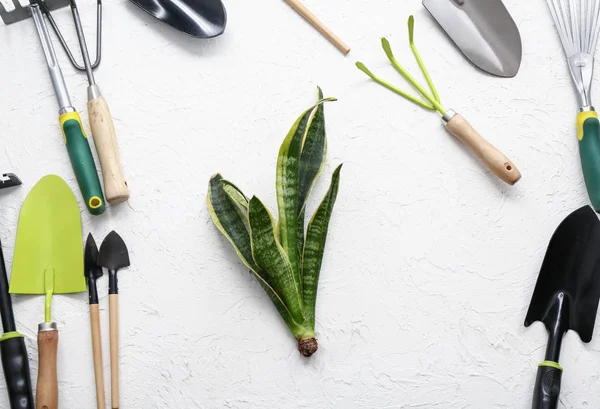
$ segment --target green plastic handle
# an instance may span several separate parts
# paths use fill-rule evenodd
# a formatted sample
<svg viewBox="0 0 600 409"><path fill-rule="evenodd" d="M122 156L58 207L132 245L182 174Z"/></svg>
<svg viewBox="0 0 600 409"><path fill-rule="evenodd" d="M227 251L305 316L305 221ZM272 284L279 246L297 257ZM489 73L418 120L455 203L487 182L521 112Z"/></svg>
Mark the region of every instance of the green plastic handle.
<svg viewBox="0 0 600 409"><path fill-rule="evenodd" d="M70 112L61 115L59 119L64 135L67 148L69 155L77 181L89 212L94 215L102 214L105 210L105 203L101 185L88 141L83 129L78 112Z"/></svg>

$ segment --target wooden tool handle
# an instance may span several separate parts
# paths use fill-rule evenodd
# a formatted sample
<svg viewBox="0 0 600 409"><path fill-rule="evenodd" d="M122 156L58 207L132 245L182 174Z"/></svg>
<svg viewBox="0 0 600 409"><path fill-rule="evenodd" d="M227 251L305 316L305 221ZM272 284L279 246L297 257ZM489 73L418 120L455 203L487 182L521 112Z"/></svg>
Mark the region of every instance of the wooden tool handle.
<svg viewBox="0 0 600 409"><path fill-rule="evenodd" d="M58 394L57 363L58 331L55 329L48 331L42 331L38 332L38 350L39 362L36 395L36 409L58 409Z"/></svg>
<svg viewBox="0 0 600 409"><path fill-rule="evenodd" d="M447 130L453 135L468 146L485 164L490 170L506 183L513 185L521 179L521 174L517 168L505 155L486 140L460 115L456 114L446 125Z"/></svg>
<svg viewBox="0 0 600 409"><path fill-rule="evenodd" d="M99 308L98 304L90 304L90 316L92 340L93 355L96 389L97 405L98 409L105 409L104 383L103 372L102 353L101 336L99 316Z"/></svg>
<svg viewBox="0 0 600 409"><path fill-rule="evenodd" d="M119 409L119 330L118 307L118 294L110 294L109 297L110 332L110 353L111 375L111 404L113 409Z"/></svg>
<svg viewBox="0 0 600 409"><path fill-rule="evenodd" d="M107 103L103 97L99 97L88 101L88 112L92 134L101 165L103 177L105 193L107 201L111 204L118 204L128 200L130 195L128 187L123 175L116 139L116 135L112 118Z"/></svg>
<svg viewBox="0 0 600 409"><path fill-rule="evenodd" d="M345 55L350 52L350 48L338 37L328 28L309 10L298 0L284 0L293 8L303 17L308 21L337 48Z"/></svg>

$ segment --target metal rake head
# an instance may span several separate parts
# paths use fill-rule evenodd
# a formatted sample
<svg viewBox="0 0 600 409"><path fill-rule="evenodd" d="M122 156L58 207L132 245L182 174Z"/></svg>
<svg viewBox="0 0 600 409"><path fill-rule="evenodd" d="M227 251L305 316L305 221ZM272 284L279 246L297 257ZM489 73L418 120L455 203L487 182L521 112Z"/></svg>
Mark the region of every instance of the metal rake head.
<svg viewBox="0 0 600 409"><path fill-rule="evenodd" d="M593 55L595 53L598 37L600 30L599 22L600 12L600 0L546 0L556 26L557 31L564 49L565 53L569 57L578 53L585 53Z"/></svg>
<svg viewBox="0 0 600 409"><path fill-rule="evenodd" d="M595 51L600 30L599 22L600 12L600 0L546 0L557 30L565 54L567 59L572 79L578 94L578 102L582 109L592 108L591 97L591 92Z"/></svg>

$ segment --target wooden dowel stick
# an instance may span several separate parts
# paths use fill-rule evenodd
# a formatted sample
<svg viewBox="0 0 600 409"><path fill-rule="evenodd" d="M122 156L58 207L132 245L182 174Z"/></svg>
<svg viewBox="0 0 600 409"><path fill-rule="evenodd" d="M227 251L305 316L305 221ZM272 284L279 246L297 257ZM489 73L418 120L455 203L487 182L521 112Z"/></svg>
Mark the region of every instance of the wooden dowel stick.
<svg viewBox="0 0 600 409"><path fill-rule="evenodd" d="M311 12L298 0L285 0L286 2L308 21L323 35L335 46L345 55L350 52L350 48L337 36L328 28Z"/></svg>

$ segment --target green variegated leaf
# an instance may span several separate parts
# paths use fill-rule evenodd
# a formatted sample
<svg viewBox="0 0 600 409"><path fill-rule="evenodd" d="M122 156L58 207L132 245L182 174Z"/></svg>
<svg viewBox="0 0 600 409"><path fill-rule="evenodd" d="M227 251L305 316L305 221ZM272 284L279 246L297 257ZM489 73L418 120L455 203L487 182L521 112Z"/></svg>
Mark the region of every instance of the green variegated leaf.
<svg viewBox="0 0 600 409"><path fill-rule="evenodd" d="M292 267L294 283L301 294L301 285L299 263L297 228L299 193L299 168L302 145L308 129L308 123L313 112L320 105L326 101L335 99L325 99L320 101L315 105L304 112L296 121L288 133L280 148L277 164L276 186L279 215L278 226L280 241L283 248L288 257Z"/></svg>
<svg viewBox="0 0 600 409"><path fill-rule="evenodd" d="M221 174L216 174L210 179L207 197L207 203L210 215L214 223L224 236L230 241L239 257L245 265L253 271L256 272L258 268L253 260L250 240L249 229L242 217L239 213L235 203L227 194L224 189L223 180Z"/></svg>
<svg viewBox="0 0 600 409"><path fill-rule="evenodd" d="M283 302L287 307L294 321L302 324L304 320L301 302L301 294L294 281L293 270L287 255L275 236L275 225L272 216L258 198L254 197L249 201L250 238L251 242L253 259L260 270L264 272L276 293L280 295Z"/></svg>
<svg viewBox="0 0 600 409"><path fill-rule="evenodd" d="M325 126L324 109L324 104L320 104L312 113L307 128L306 136L303 142L299 168L299 193L297 217L297 246L300 259L303 251L304 239L305 206L311 191L315 184L325 165L326 146L327 147ZM323 95L322 90L318 87L318 100L323 100ZM300 277L302 276L302 267L301 262L299 263Z"/></svg>
<svg viewBox="0 0 600 409"><path fill-rule="evenodd" d="M303 325L303 323L297 323L291 315L289 309L285 305L281 299L265 281L258 279L259 282L269 297L284 321L292 333L296 338L306 333L306 329Z"/></svg>
<svg viewBox="0 0 600 409"><path fill-rule="evenodd" d="M303 142L299 167L299 206L298 215L303 210L316 180L324 168L325 164L326 146L327 148L324 111L324 104L319 104L310 119L306 136ZM318 99L322 101L323 97L322 90L318 87Z"/></svg>
<svg viewBox="0 0 600 409"><path fill-rule="evenodd" d="M303 327L293 319L287 307L268 281L266 276L258 267L252 258L250 236L246 220L239 214L236 203L225 193L222 176L218 174L210 179L207 197L207 204L211 218L221 233L227 238L242 261L256 277L289 328L295 334L303 332Z"/></svg>
<svg viewBox="0 0 600 409"><path fill-rule="evenodd" d="M227 195L246 226L247 230L249 230L248 211L248 200L241 190L231 182L224 179L222 179L221 182L224 191L226 195Z"/></svg>
<svg viewBox="0 0 600 409"><path fill-rule="evenodd" d="M247 211L248 209L248 203L249 201L242 191L233 183L224 179L220 181L223 185L223 188L228 195L232 199Z"/></svg>
<svg viewBox="0 0 600 409"><path fill-rule="evenodd" d="M334 171L329 189L310 221L308 225L305 244L303 254L303 298L305 315L307 322L306 326L314 331L316 298L320 271L324 252L329 222L338 192L340 176L341 164Z"/></svg>

